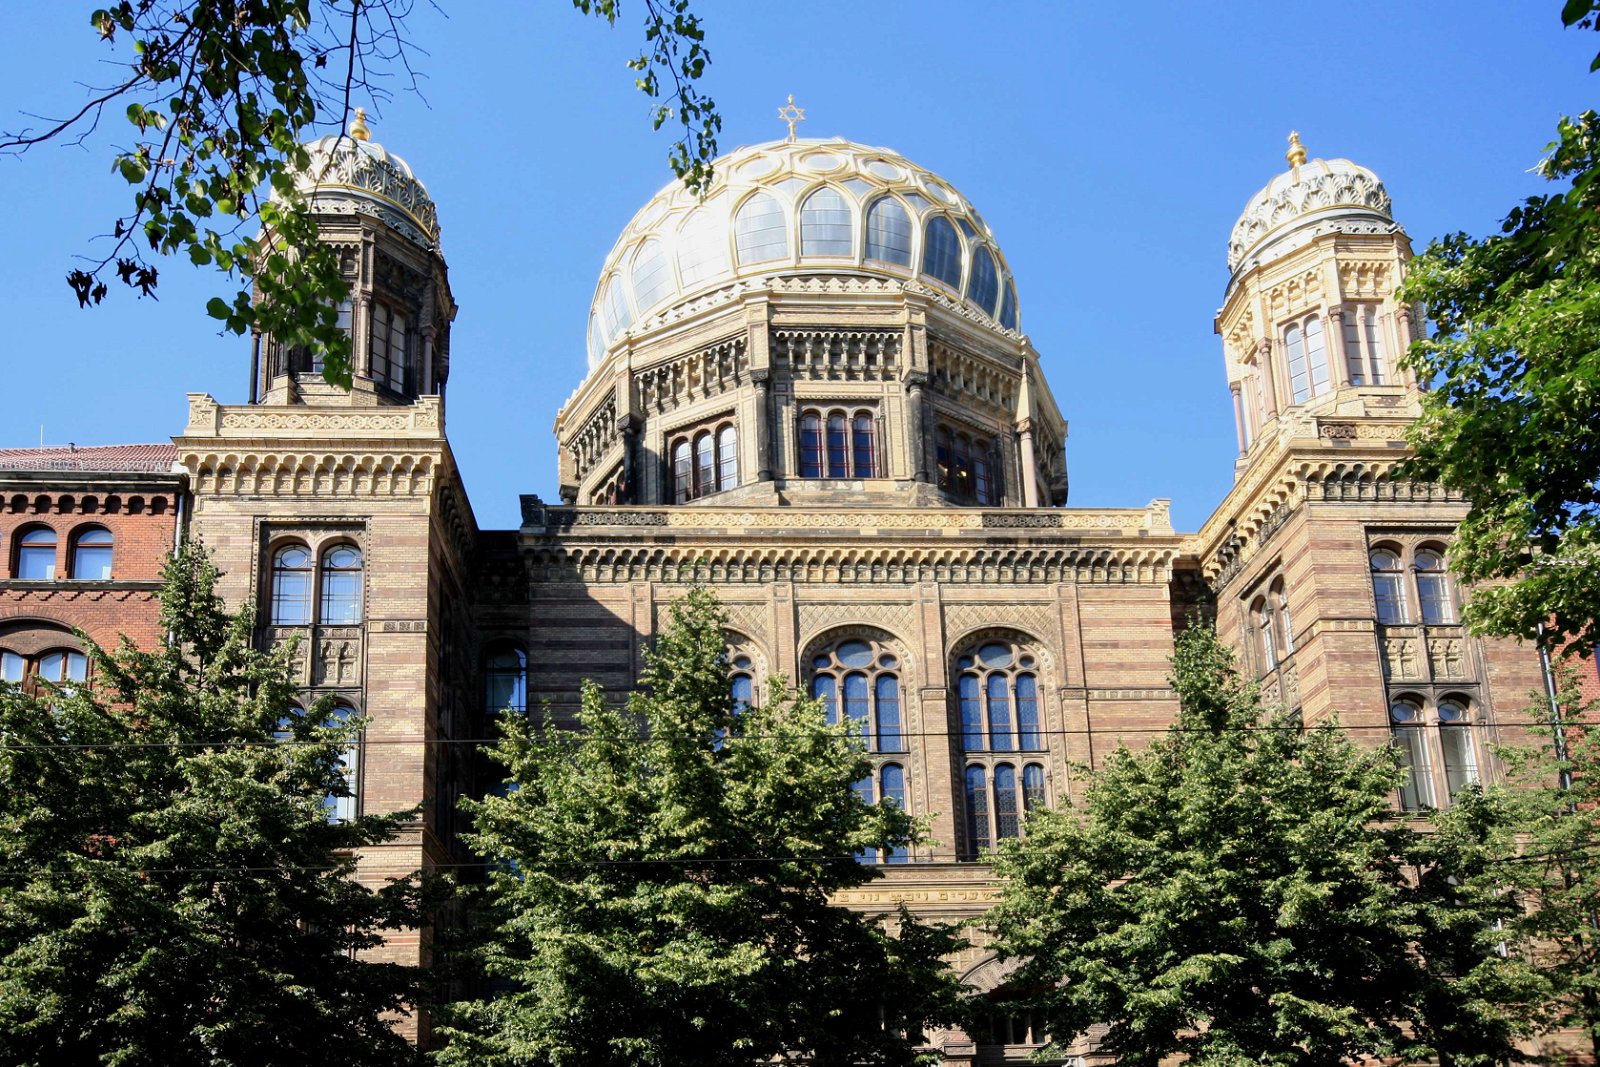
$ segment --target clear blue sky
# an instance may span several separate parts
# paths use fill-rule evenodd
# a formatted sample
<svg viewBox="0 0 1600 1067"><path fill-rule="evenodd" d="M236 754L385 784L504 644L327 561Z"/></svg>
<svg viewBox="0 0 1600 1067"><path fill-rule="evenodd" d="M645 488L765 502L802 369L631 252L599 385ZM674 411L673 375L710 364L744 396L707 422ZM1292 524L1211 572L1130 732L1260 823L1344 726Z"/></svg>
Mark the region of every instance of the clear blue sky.
<svg viewBox="0 0 1600 1067"><path fill-rule="evenodd" d="M1017 277L1023 320L1071 427L1068 454L1074 506L1131 505L1171 496L1179 529L1196 529L1230 485L1235 438L1219 343L1210 326L1226 280L1225 240L1247 198L1283 167L1284 136L1295 127L1313 155L1348 157L1378 172L1419 251L1433 235L1460 229L1482 234L1541 183L1529 173L1559 116L1595 105L1600 78L1586 73L1600 34L1560 29L1558 1L1318 4L773 2L700 0L714 62L705 83L724 114L723 150L782 136L774 111L790 92L809 114L802 133L889 146L953 181L990 222ZM375 139L407 159L437 199L459 316L454 327L448 430L482 527L514 527L519 492L555 497L554 412L585 374L584 327L597 271L621 227L667 179L664 136L649 132L646 102L623 65L640 41L634 0L615 30L576 15L565 0L439 0L443 14L421 3L411 23L427 100L401 92L374 117ZM105 307L80 312L62 278L127 202L127 187L110 173L109 131L124 139L120 116L83 148L52 146L0 163L0 197L8 209L0 270L2 446L47 444L158 441L182 429L188 390L242 403L247 390L247 343L217 335L202 306L223 284L214 273L165 262L158 304L117 291ZM14 0L1 6L0 126L16 126L20 111L62 114L83 99L75 81L105 80L85 0Z"/></svg>

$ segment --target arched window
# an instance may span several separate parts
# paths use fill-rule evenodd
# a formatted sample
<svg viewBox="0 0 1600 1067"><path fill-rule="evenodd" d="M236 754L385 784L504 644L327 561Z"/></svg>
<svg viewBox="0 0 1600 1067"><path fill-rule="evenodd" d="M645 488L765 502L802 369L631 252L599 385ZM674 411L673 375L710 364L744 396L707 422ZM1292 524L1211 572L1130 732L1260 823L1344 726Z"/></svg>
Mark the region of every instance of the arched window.
<svg viewBox="0 0 1600 1067"><path fill-rule="evenodd" d="M502 646L488 653L485 662L486 712L490 717L509 714L523 714L526 710L526 658L521 650L511 646Z"/></svg>
<svg viewBox="0 0 1600 1067"><path fill-rule="evenodd" d="M1258 597L1252 606L1252 620L1258 638L1257 650L1260 656L1263 670L1268 671L1276 669L1279 663L1277 633L1272 611L1266 597Z"/></svg>
<svg viewBox="0 0 1600 1067"><path fill-rule="evenodd" d="M733 489L738 483L737 433L731 424L722 427L718 432L717 446L718 450L718 490Z"/></svg>
<svg viewBox="0 0 1600 1067"><path fill-rule="evenodd" d="M800 218L802 255L849 257L854 255L853 220L849 204L837 190L825 187L814 192L803 202Z"/></svg>
<svg viewBox="0 0 1600 1067"><path fill-rule="evenodd" d="M1296 325L1290 325L1285 329L1284 338L1290 376L1290 385L1295 403L1301 403L1311 398L1310 383L1305 360L1304 344L1300 327Z"/></svg>
<svg viewBox="0 0 1600 1067"><path fill-rule="evenodd" d="M854 417L852 423L852 472L854 478L871 478L875 476L875 420L871 414L866 412L858 412Z"/></svg>
<svg viewBox="0 0 1600 1067"><path fill-rule="evenodd" d="M973 499L972 440L967 434L957 432L953 437L953 483L952 490L956 496L962 499Z"/></svg>
<svg viewBox="0 0 1600 1067"><path fill-rule="evenodd" d="M1404 810L1420 810L1434 806L1432 770L1421 705L1405 699L1392 702L1390 710L1393 737L1407 775L1401 789L1401 805Z"/></svg>
<svg viewBox="0 0 1600 1067"><path fill-rule="evenodd" d="M805 478L818 478L822 476L822 416L816 412L806 412L801 418L799 437L800 477Z"/></svg>
<svg viewBox="0 0 1600 1067"><path fill-rule="evenodd" d="M687 290L703 281L724 275L728 268L728 252L722 231L709 210L700 207L690 214L679 231L677 246L677 261L682 284Z"/></svg>
<svg viewBox="0 0 1600 1067"><path fill-rule="evenodd" d="M947 427L940 425L935 428L935 443L937 483L940 488L949 491L953 486L952 450L951 433Z"/></svg>
<svg viewBox="0 0 1600 1067"><path fill-rule="evenodd" d="M1346 304L1342 318L1343 341L1349 378L1353 385L1384 385L1386 376L1385 358L1379 338L1378 317L1378 304L1367 302Z"/></svg>
<svg viewBox="0 0 1600 1067"><path fill-rule="evenodd" d="M112 576L113 534L105 527L93 526L78 532L73 542L70 573L73 579L86 580L109 580Z"/></svg>
<svg viewBox="0 0 1600 1067"><path fill-rule="evenodd" d="M962 249L960 237L954 225L944 216L932 216L925 225L922 273L959 292L962 270Z"/></svg>
<svg viewBox="0 0 1600 1067"><path fill-rule="evenodd" d="M693 497L693 467L690 441L682 439L675 444L672 451L673 463L674 501L678 503L685 503Z"/></svg>
<svg viewBox="0 0 1600 1067"><path fill-rule="evenodd" d="M737 718L750 708L755 706L754 663L749 655L739 654L734 656L730 663L730 690L733 714Z"/></svg>
<svg viewBox="0 0 1600 1067"><path fill-rule="evenodd" d="M59 684L85 681L87 676L87 660L84 653L72 650L55 649L39 655L36 674L40 679Z"/></svg>
<svg viewBox="0 0 1600 1067"><path fill-rule="evenodd" d="M619 278L613 277L606 282L602 304L606 337L613 341L630 325L632 315Z"/></svg>
<svg viewBox="0 0 1600 1067"><path fill-rule="evenodd" d="M362 606L363 563L361 552L352 545L337 545L323 555L319 621L323 625L356 625L362 620Z"/></svg>
<svg viewBox="0 0 1600 1067"><path fill-rule="evenodd" d="M1394 551L1386 548L1377 548L1370 553L1371 574L1378 622L1382 624L1404 624L1410 621L1404 585L1404 578L1399 557Z"/></svg>
<svg viewBox="0 0 1600 1067"><path fill-rule="evenodd" d="M715 480L716 470L713 435L707 431L699 434L695 440L695 479L694 494L697 498L715 492L716 487Z"/></svg>
<svg viewBox="0 0 1600 1067"><path fill-rule="evenodd" d="M868 410L825 412L809 409L803 412L799 424L799 456L800 478L869 478L878 476L875 414Z"/></svg>
<svg viewBox="0 0 1600 1067"><path fill-rule="evenodd" d="M1291 655L1295 650L1293 625L1288 600L1283 582L1280 578L1272 584L1269 594L1276 607L1276 623L1279 646L1285 656Z"/></svg>
<svg viewBox="0 0 1600 1067"><path fill-rule="evenodd" d="M972 268L967 290L967 297L970 302L978 306L987 314L994 316L996 312L995 306L999 291L999 280L993 256L988 249L980 247L973 252Z"/></svg>
<svg viewBox="0 0 1600 1067"><path fill-rule="evenodd" d="M56 575L57 539L55 531L48 527L34 527L23 532L19 538L14 572L17 579L26 580L53 580Z"/></svg>
<svg viewBox="0 0 1600 1067"><path fill-rule="evenodd" d="M981 505L987 505L993 502L991 497L992 491L992 481L990 471L990 464L986 448L979 447L974 452L972 461L974 477L974 500Z"/></svg>
<svg viewBox="0 0 1600 1067"><path fill-rule="evenodd" d="M312 556L304 545L290 544L278 549L273 558L270 615L271 624L275 626L301 626L310 624L312 603Z"/></svg>
<svg viewBox="0 0 1600 1067"><path fill-rule="evenodd" d="M630 276L636 307L641 313L669 294L672 286L672 278L661 242L651 239L643 243L633 257Z"/></svg>
<svg viewBox="0 0 1600 1067"><path fill-rule="evenodd" d="M848 639L825 648L812 658L812 696L823 702L829 723L848 722L852 732L863 736L870 752L901 752L906 750L901 722L899 665L897 655L880 642L862 639Z"/></svg>
<svg viewBox="0 0 1600 1067"><path fill-rule="evenodd" d="M1431 548L1418 549L1413 558L1413 562L1421 619L1424 624L1438 625L1453 624L1456 618L1449 576L1444 559L1440 553Z"/></svg>
<svg viewBox="0 0 1600 1067"><path fill-rule="evenodd" d="M782 208L776 199L765 193L758 193L739 207L734 222L734 235L738 261L741 265L756 262L785 258L789 256L788 233Z"/></svg>
<svg viewBox="0 0 1600 1067"><path fill-rule="evenodd" d="M1024 765L1023 778L1023 789L1024 811L1028 813L1045 808L1047 804L1044 769L1042 765L1034 763Z"/></svg>
<svg viewBox="0 0 1600 1067"><path fill-rule="evenodd" d="M886 763L879 769L879 804L891 805L901 810L906 810L906 798L905 775L903 767L896 763ZM884 851L884 862L890 864L902 864L908 862L908 850L904 845Z"/></svg>
<svg viewBox="0 0 1600 1067"><path fill-rule="evenodd" d="M0 650L0 681L16 684L21 684L26 676L26 658L19 654L8 650Z"/></svg>
<svg viewBox="0 0 1600 1067"><path fill-rule="evenodd" d="M1010 641L988 641L975 650L957 657L958 695L964 752L1039 751L1043 749L1043 734L1039 704L1036 657L1024 647Z"/></svg>
<svg viewBox="0 0 1600 1067"><path fill-rule="evenodd" d="M1290 388L1294 403L1302 403L1328 390L1330 386L1326 345L1320 316L1311 315L1297 323L1287 326L1283 332L1288 363Z"/></svg>
<svg viewBox="0 0 1600 1067"><path fill-rule="evenodd" d="M1393 739L1407 770L1407 778L1401 789L1401 807L1405 810L1421 810L1435 806L1441 796L1445 803L1462 789L1477 783L1480 775L1473 733L1475 727L1468 699L1454 695L1443 697L1431 710L1423 697L1404 695L1392 701L1390 712Z"/></svg>
<svg viewBox="0 0 1600 1067"><path fill-rule="evenodd" d="M893 197L885 196L874 201L868 209L866 259L909 267L911 260L912 227L910 218L903 205Z"/></svg>
<svg viewBox="0 0 1600 1067"><path fill-rule="evenodd" d="M833 412L827 418L827 476L831 478L843 478L849 476L848 460L849 444L846 426L846 418L842 412Z"/></svg>
<svg viewBox="0 0 1600 1067"><path fill-rule="evenodd" d="M1465 702L1454 698L1448 698L1438 703L1439 736L1447 790L1452 797L1461 789L1478 782L1479 776L1470 718Z"/></svg>
<svg viewBox="0 0 1600 1067"><path fill-rule="evenodd" d="M359 809L359 773L360 749L359 740L354 740L340 753L340 768L343 779L342 791L330 795L323 800L328 822L348 822L356 819ZM336 704L332 711L329 720L330 725L348 727L356 717L355 709L346 704Z"/></svg>
<svg viewBox="0 0 1600 1067"><path fill-rule="evenodd" d="M1316 315L1306 318L1304 325L1308 367L1310 375L1312 395L1319 395L1329 390L1330 385L1328 356L1321 317Z"/></svg>

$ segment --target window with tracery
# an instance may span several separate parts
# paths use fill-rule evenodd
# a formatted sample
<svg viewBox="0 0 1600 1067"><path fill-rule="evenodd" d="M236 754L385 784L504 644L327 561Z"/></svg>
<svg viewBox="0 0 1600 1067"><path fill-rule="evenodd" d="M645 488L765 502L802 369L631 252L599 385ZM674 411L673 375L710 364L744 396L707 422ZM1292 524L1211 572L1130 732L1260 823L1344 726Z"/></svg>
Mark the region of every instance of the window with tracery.
<svg viewBox="0 0 1600 1067"><path fill-rule="evenodd" d="M1455 594L1441 545L1434 544L1408 545L1396 542L1387 542L1373 547L1369 556L1377 622L1386 625L1402 625L1419 621L1426 625L1451 625L1457 622Z"/></svg>
<svg viewBox="0 0 1600 1067"><path fill-rule="evenodd" d="M336 545L323 553L319 621L322 625L354 625L361 621L362 611L363 562L361 552L352 545Z"/></svg>
<svg viewBox="0 0 1600 1067"><path fill-rule="evenodd" d="M799 478L846 478L863 479L883 476L878 457L878 429L875 411L867 408L833 409L808 408L802 411L799 423Z"/></svg>
<svg viewBox="0 0 1600 1067"><path fill-rule="evenodd" d="M739 484L737 430L731 421L712 426L699 428L674 437L669 445L673 499L674 503L682 503L734 488Z"/></svg>
<svg viewBox="0 0 1600 1067"><path fill-rule="evenodd" d="M298 626L311 624L312 607L313 558L307 546L299 544L289 544L278 549L273 555L271 585L270 621L273 626Z"/></svg>
<svg viewBox="0 0 1600 1067"><path fill-rule="evenodd" d="M993 439L939 423L934 430L937 486L959 502L986 505L998 505L1000 496Z"/></svg>
<svg viewBox="0 0 1600 1067"><path fill-rule="evenodd" d="M1018 765L1008 760L991 764L969 763L965 772L966 859L975 859L1000 841L1020 837L1023 821L1028 813L1046 806L1046 773L1042 763L1030 762Z"/></svg>
<svg viewBox="0 0 1600 1067"><path fill-rule="evenodd" d="M822 702L830 724L843 721L865 741L870 753L906 752L901 713L900 663L897 654L876 640L850 639L828 646L812 658L811 695Z"/></svg>
<svg viewBox="0 0 1600 1067"><path fill-rule="evenodd" d="M73 649L53 648L30 656L0 648L0 681L19 685L31 691L39 680L59 685L66 685L87 681L88 663L85 653Z"/></svg>
<svg viewBox="0 0 1600 1067"><path fill-rule="evenodd" d="M1250 607L1250 628L1254 637L1254 650L1258 663L1258 672L1262 674L1274 670L1294 652L1294 629L1284 580L1280 577L1272 580L1266 592L1256 597Z"/></svg>
<svg viewBox="0 0 1600 1067"><path fill-rule="evenodd" d="M957 683L963 750L969 752L1043 751L1043 741L1036 656L1023 646L1011 641L991 641L957 658L958 679Z"/></svg>
<svg viewBox="0 0 1600 1067"><path fill-rule="evenodd" d="M1464 696L1449 694L1432 703L1420 694L1405 693L1394 699L1390 707L1391 735L1406 770L1406 779L1401 788L1400 801L1403 810L1414 811L1443 806L1460 790L1480 781L1477 747L1473 734L1477 726L1470 701Z"/></svg>

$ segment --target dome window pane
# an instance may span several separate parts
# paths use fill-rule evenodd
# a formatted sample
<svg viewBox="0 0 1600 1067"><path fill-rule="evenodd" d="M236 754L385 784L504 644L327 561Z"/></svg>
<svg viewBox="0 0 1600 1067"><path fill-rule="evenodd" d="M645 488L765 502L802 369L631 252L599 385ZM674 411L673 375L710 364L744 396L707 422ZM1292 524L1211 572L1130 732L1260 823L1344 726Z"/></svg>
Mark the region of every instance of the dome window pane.
<svg viewBox="0 0 1600 1067"><path fill-rule="evenodd" d="M945 217L937 216L928 221L925 232L922 273L958 291L960 287L962 264L962 249L960 239L955 227Z"/></svg>
<svg viewBox="0 0 1600 1067"><path fill-rule="evenodd" d="M1017 329L1017 301L1014 283L1008 281L1005 287L1004 298L1000 311L999 320L1002 327L1012 330Z"/></svg>
<svg viewBox="0 0 1600 1067"><path fill-rule="evenodd" d="M803 255L850 257L854 252L853 220L851 208L843 196L833 188L822 188L806 199L801 211L801 246Z"/></svg>
<svg viewBox="0 0 1600 1067"><path fill-rule="evenodd" d="M702 209L692 213L679 232L678 247L678 268L684 287L691 287L728 272L728 260L724 232L707 210Z"/></svg>
<svg viewBox="0 0 1600 1067"><path fill-rule="evenodd" d="M968 283L967 300L992 316L995 312L995 304L998 297L999 281L993 256L987 249L979 248L974 252L971 276Z"/></svg>
<svg viewBox="0 0 1600 1067"><path fill-rule="evenodd" d="M870 206L867 217L867 236L866 259L910 267L911 261L912 228L910 218L903 205L893 197L882 197Z"/></svg>
<svg viewBox="0 0 1600 1067"><path fill-rule="evenodd" d="M636 308L642 311L652 306L669 293L672 281L662 244L652 239L641 246L633 261L631 277Z"/></svg>
<svg viewBox="0 0 1600 1067"><path fill-rule="evenodd" d="M608 281L602 303L606 336L614 341L631 322L631 314L620 283L614 278Z"/></svg>
<svg viewBox="0 0 1600 1067"><path fill-rule="evenodd" d="M744 264L784 258L789 254L787 231L782 209L777 200L766 194L758 194L743 204L737 213L734 228L738 262Z"/></svg>

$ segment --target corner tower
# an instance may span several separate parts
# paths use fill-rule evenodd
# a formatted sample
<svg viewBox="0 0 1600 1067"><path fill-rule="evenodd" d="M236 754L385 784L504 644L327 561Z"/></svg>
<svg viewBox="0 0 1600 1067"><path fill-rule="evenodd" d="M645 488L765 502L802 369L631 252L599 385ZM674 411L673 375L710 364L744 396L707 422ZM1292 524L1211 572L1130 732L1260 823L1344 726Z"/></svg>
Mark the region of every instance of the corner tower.
<svg viewBox="0 0 1600 1067"><path fill-rule="evenodd" d="M1290 134L1289 167L1252 197L1233 229L1228 248L1229 283L1214 325L1223 342L1239 447L1238 476L1271 439L1297 434L1314 419L1383 416L1408 420L1416 416L1415 385L1397 363L1417 332L1412 310L1396 302L1393 294L1412 255L1408 236L1392 216L1390 197L1375 173L1346 159L1309 159L1297 134Z"/></svg>
<svg viewBox="0 0 1600 1067"><path fill-rule="evenodd" d="M268 334L254 337L251 403L356 406L408 404L422 396L443 396L449 370L449 330L456 311L439 242L440 228L435 204L406 161L372 140L363 110L358 108L347 134L326 136L306 146L311 163L296 181L298 194L306 198L317 222L319 241L336 249L352 296L338 308L340 324L351 336L352 390L345 390L323 382L321 360L302 349L286 347Z"/></svg>

